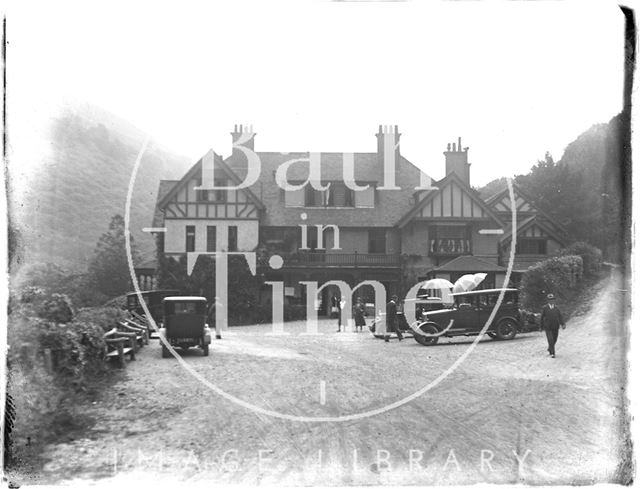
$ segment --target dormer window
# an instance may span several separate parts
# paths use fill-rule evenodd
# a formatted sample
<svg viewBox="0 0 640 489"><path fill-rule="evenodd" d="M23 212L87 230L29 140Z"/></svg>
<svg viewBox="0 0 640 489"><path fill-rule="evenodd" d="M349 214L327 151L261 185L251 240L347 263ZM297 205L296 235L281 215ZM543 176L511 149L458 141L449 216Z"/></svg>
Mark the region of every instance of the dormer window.
<svg viewBox="0 0 640 489"><path fill-rule="evenodd" d="M305 188L305 207L334 207L339 208L354 207L354 191L346 186L343 182L331 182L329 189L320 191L315 189L310 183Z"/></svg>

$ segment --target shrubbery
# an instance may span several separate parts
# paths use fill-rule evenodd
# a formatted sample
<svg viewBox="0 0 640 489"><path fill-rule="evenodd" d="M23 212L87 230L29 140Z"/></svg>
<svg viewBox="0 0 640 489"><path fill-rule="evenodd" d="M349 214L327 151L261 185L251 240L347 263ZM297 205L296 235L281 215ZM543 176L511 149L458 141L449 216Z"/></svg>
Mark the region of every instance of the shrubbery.
<svg viewBox="0 0 640 489"><path fill-rule="evenodd" d="M594 276L600 271L602 264L602 252L597 248L584 242L576 242L560 251L556 257L552 257L529 268L523 275L520 285L521 301L525 308L538 309L546 302L546 295L551 292L561 299L572 294L581 287L583 276Z"/></svg>
<svg viewBox="0 0 640 489"><path fill-rule="evenodd" d="M126 314L124 310L120 308L111 306L104 306L106 307L92 308L84 308L79 310L76 315L75 319L79 322L95 324L101 328L103 332L107 332L118 325L118 322L124 320Z"/></svg>
<svg viewBox="0 0 640 489"><path fill-rule="evenodd" d="M529 268L523 275L520 285L520 291L521 303L528 309L539 309L545 303L547 294L552 293L560 297L564 296L568 291L577 287L582 279L583 271L583 264L581 256L571 255L565 255L545 260Z"/></svg>
<svg viewBox="0 0 640 489"><path fill-rule="evenodd" d="M581 257L583 262L583 267L585 275L593 275L601 269L603 259L603 255L601 250L584 242L577 242L562 250L561 249L560 256L571 255L577 255Z"/></svg>
<svg viewBox="0 0 640 489"><path fill-rule="evenodd" d="M65 401L73 398L76 393L95 390L96 383L107 369L107 364L104 359L105 343L103 337L105 331L111 329L123 315L124 311L114 308L88 308L75 311L67 295L49 293L41 287L28 286L11 296L7 331L9 348L7 355L9 370L9 392L15 400L17 412L16 425L21 433L28 433L32 436L40 436L49 429L56 413L62 408Z"/></svg>

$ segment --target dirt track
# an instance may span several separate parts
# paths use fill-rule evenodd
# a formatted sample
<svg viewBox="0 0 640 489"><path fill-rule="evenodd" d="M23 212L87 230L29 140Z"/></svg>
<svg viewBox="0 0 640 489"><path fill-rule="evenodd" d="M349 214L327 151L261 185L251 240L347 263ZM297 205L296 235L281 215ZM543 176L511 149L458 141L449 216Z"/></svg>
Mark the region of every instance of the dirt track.
<svg viewBox="0 0 640 489"><path fill-rule="evenodd" d="M572 318L565 331L561 331L555 359L548 358L543 333L524 334L509 342L482 340L459 368L426 394L392 411L372 417L340 423L305 423L276 419L249 410L220 397L189 374L175 359L161 359L157 341L144 348L123 374L123 381L80 410L96 423L81 436L46 447L44 467L36 474L12 474L12 479L40 483L86 483L86 479L99 479L100 483L158 482L172 485L175 481L297 485L312 484L454 484L480 482L579 483L614 481L622 459L622 421L624 334L620 289L625 288L618 276L600 283L591 308ZM194 351L181 356L193 369L228 393L263 408L300 416L337 416L374 409L396 401L422 388L448 368L472 344L472 339L445 340L433 347L422 347L412 339L385 343L366 333L335 333L334 322L323 322L318 336L300 335L304 324L285 325L288 336L270 336L268 326L236 327L213 344L209 358ZM321 380L325 385L326 404L321 403Z"/></svg>

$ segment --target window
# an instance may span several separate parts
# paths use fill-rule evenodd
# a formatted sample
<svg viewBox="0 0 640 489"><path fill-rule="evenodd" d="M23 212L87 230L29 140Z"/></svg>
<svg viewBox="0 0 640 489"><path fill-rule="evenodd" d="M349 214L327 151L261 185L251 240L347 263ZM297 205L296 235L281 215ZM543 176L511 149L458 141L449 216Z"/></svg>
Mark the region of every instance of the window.
<svg viewBox="0 0 640 489"><path fill-rule="evenodd" d="M196 200L200 202L226 202L227 198L227 190L214 190L200 189L196 191ZM214 186L219 187L223 186L227 186L227 181L223 179L214 179ZM200 179L196 182L196 186L202 186L202 182Z"/></svg>
<svg viewBox="0 0 640 489"><path fill-rule="evenodd" d="M210 196L214 202L227 202L227 190L214 190L210 192L214 195L210 195ZM227 186L227 181L223 179L215 179L214 186L218 187L222 187Z"/></svg>
<svg viewBox="0 0 640 489"><path fill-rule="evenodd" d="M238 230L237 226L229 226L228 229L228 250L229 252L233 252L238 250Z"/></svg>
<svg viewBox="0 0 640 489"><path fill-rule="evenodd" d="M468 226L441 225L437 226L433 226L429 228L429 246L430 254L454 256L471 253L471 247L470 232Z"/></svg>
<svg viewBox="0 0 640 489"><path fill-rule="evenodd" d="M327 205L329 207L354 207L354 194L353 190L347 187L344 183L334 182L327 191L328 192Z"/></svg>
<svg viewBox="0 0 640 489"><path fill-rule="evenodd" d="M216 241L217 237L216 226L207 226L207 252L215 252L216 250Z"/></svg>
<svg viewBox="0 0 640 489"><path fill-rule="evenodd" d="M189 225L191 226L186 226L186 245L185 243L186 252L191 252L195 251L195 240L196 236L195 231L195 226Z"/></svg>
<svg viewBox="0 0 640 489"><path fill-rule="evenodd" d="M368 232L368 253L386 253L386 229L370 229Z"/></svg>
<svg viewBox="0 0 640 489"><path fill-rule="evenodd" d="M354 207L355 200L354 191L349 188L342 182L330 182L329 189L320 191L315 189L310 183L304 188L304 205L307 207Z"/></svg>
<svg viewBox="0 0 640 489"><path fill-rule="evenodd" d="M523 254L542 255L546 254L546 246L547 242L546 239L518 238L516 244L516 254Z"/></svg>
<svg viewBox="0 0 640 489"><path fill-rule="evenodd" d="M310 183L305 188L305 207L323 207L324 203L325 191L319 191L314 188Z"/></svg>

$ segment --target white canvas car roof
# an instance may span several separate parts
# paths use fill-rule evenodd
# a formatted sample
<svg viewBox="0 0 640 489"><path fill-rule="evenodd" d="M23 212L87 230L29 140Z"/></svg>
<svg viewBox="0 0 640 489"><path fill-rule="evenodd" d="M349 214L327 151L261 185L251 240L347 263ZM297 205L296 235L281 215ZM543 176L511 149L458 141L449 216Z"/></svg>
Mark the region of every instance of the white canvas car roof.
<svg viewBox="0 0 640 489"><path fill-rule="evenodd" d="M506 292L516 292L519 290L515 288L499 288L495 289L486 289L476 290L465 292L452 293L449 295L456 296L460 296L477 295L491 293L499 293L504 290L506 294Z"/></svg>
<svg viewBox="0 0 640 489"><path fill-rule="evenodd" d="M181 301L179 302L186 301L202 301L206 302L208 300L204 297L198 296L169 296L171 297L166 297L165 296L164 301L176 302Z"/></svg>

